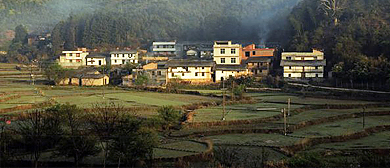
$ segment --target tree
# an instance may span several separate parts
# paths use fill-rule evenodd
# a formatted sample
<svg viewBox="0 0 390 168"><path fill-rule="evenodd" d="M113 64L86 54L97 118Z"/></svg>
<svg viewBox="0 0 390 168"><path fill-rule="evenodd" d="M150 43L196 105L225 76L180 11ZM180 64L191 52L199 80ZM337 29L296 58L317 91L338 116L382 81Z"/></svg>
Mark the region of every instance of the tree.
<svg viewBox="0 0 390 168"><path fill-rule="evenodd" d="M321 4L320 8L324 11L325 15L326 15L332 19L333 21L333 25L336 26L337 26L339 22L340 12L344 9L346 0L321 0Z"/></svg>
<svg viewBox="0 0 390 168"><path fill-rule="evenodd" d="M58 64L57 63L53 63L44 69L44 73L47 78L47 79L52 81L56 84L67 77L71 76L73 72L72 70L68 69L66 69L62 67Z"/></svg>
<svg viewBox="0 0 390 168"><path fill-rule="evenodd" d="M98 137L100 141L101 149L103 149L104 157L103 163L105 168L106 162L106 160L108 153L107 147L111 145L110 144L113 138L112 137L114 133L118 127L122 119L126 117L125 113L126 113L124 107L114 103L110 103L108 104L95 104L92 109L92 111L88 116L88 120L92 129L94 134Z"/></svg>
<svg viewBox="0 0 390 168"><path fill-rule="evenodd" d="M179 123L180 120L182 116L180 111L176 110L173 106L163 106L158 109L158 113L159 117L162 121L163 123L163 127L168 129L172 126Z"/></svg>
<svg viewBox="0 0 390 168"><path fill-rule="evenodd" d="M21 143L25 146L25 150L31 153L35 167L38 167L38 162L40 158L43 151L54 146L53 139L53 133L58 132L59 130L59 122L53 122L53 117L47 115L45 111L40 110L36 110L24 116L18 124L16 131L21 137Z"/></svg>
<svg viewBox="0 0 390 168"><path fill-rule="evenodd" d="M145 165L140 164L147 160L151 161L153 157L153 150L157 145L158 139L155 132L142 126L142 120L140 120L131 116L129 116L122 119L118 127L114 131L113 141L110 145L110 156L112 160L118 161L118 167L123 163L126 167L130 166L133 167L138 163L140 167L145 166Z"/></svg>
<svg viewBox="0 0 390 168"><path fill-rule="evenodd" d="M135 85L138 86L146 86L148 84L149 80L148 76L146 75L138 75L136 79L135 80Z"/></svg>
<svg viewBox="0 0 390 168"><path fill-rule="evenodd" d="M5 118L0 118L0 167L5 167L10 160L14 151L12 149L12 145L15 141L13 136L11 136L12 131L10 129L7 123L7 119L4 117Z"/></svg>
<svg viewBox="0 0 390 168"><path fill-rule="evenodd" d="M15 28L15 37L12 42L13 43L22 43L20 44L24 45L28 43L28 37L27 39L28 33L26 27L22 25L20 25Z"/></svg>
<svg viewBox="0 0 390 168"><path fill-rule="evenodd" d="M239 99L243 99L243 94L244 96L246 86L242 84L240 85L239 85L233 89L233 91L234 95L239 96Z"/></svg>
<svg viewBox="0 0 390 168"><path fill-rule="evenodd" d="M61 155L67 157L73 157L75 166L78 167L85 157L97 154L100 150L96 147L97 139L91 135L86 128L88 127L83 120L81 113L82 111L75 105L64 104L66 105L60 105L59 109L63 115L63 121L62 130L63 134L61 139L57 147L56 146L57 155Z"/></svg>

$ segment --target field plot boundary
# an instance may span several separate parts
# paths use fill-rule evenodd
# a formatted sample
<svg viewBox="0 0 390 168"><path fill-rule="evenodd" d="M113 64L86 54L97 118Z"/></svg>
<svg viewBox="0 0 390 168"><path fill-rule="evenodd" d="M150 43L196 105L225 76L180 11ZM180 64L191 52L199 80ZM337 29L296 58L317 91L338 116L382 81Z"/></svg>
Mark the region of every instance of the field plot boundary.
<svg viewBox="0 0 390 168"><path fill-rule="evenodd" d="M306 138L294 145L282 147L282 149L286 154L291 155L295 154L296 152L304 150L308 148L309 147L321 144L328 143L341 142L345 142L351 140L360 139L364 137L366 137L372 134L385 131L390 131L390 125L381 125L383 126L378 126L364 129L363 131L342 135L336 136L320 137L310 138Z"/></svg>

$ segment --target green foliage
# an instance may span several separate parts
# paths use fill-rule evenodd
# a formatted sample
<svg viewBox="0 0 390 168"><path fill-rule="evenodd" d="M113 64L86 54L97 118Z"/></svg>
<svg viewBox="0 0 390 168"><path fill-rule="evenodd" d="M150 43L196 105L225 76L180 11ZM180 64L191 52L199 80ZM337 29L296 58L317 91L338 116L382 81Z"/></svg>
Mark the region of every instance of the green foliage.
<svg viewBox="0 0 390 168"><path fill-rule="evenodd" d="M146 75L139 75L138 75L136 80L135 78L135 82L134 82L136 86L146 86L148 84L149 80L148 76Z"/></svg>
<svg viewBox="0 0 390 168"><path fill-rule="evenodd" d="M50 148L55 144L56 140L58 140L56 135L61 132L60 124L55 118L58 116L48 114L44 111L39 110L35 110L27 115L21 122L19 122L17 127L16 132L21 135L21 140L20 138L21 144L25 145L25 150L30 153L34 161L36 167L43 151Z"/></svg>
<svg viewBox="0 0 390 168"><path fill-rule="evenodd" d="M389 62L390 56L390 45L389 41L390 37L390 22L388 13L390 4L390 1L374 0L346 0L326 1L326 3L334 3L337 5L326 10L320 0L304 0L294 8L289 17L289 23L284 31L274 30L284 35L277 40L283 43L284 49L292 51L309 51L313 48L319 48L324 50L328 65L326 70L329 71L333 69L336 70L336 77L350 81L367 81L381 83L386 83L388 74L383 74L382 70L388 72L386 66ZM341 63L343 65L341 70Z"/></svg>
<svg viewBox="0 0 390 168"><path fill-rule="evenodd" d="M23 45L27 44L28 40L27 38L28 34L26 27L22 26L24 25L20 25L15 28L15 38L13 39L13 43L22 43Z"/></svg>
<svg viewBox="0 0 390 168"><path fill-rule="evenodd" d="M292 168L310 167L314 167L318 168L325 167L325 162L322 158L318 153L302 153L304 154L299 154L295 156L288 160L288 166Z"/></svg>
<svg viewBox="0 0 390 168"><path fill-rule="evenodd" d="M85 130L86 126L85 122L82 120L83 116L82 114L82 110L75 105L64 104L66 105L58 105L57 108L63 117L63 123L61 129L63 133L61 137L62 137L60 141L56 147L57 155L61 155L67 157L73 157L75 165L77 168L79 164L85 157L97 154L99 150L96 146L97 140L98 139L94 137Z"/></svg>
<svg viewBox="0 0 390 168"><path fill-rule="evenodd" d="M173 106L162 106L164 107L160 107L158 110L159 117L162 119L164 127L167 128L168 128L176 124L178 124L182 116L180 111L176 110Z"/></svg>
<svg viewBox="0 0 390 168"><path fill-rule="evenodd" d="M111 160L118 161L118 165L123 164L126 166L135 166L136 163L142 161L151 160L153 155L153 148L157 146L158 140L156 133L153 131L142 127L142 121L138 119L130 117L122 118L117 128L113 132L114 137L112 142L109 146L110 156Z"/></svg>
<svg viewBox="0 0 390 168"><path fill-rule="evenodd" d="M242 99L245 92L245 90L246 86L243 84L239 85L235 87L234 86L233 92L235 96L239 96L240 99Z"/></svg>
<svg viewBox="0 0 390 168"><path fill-rule="evenodd" d="M49 66L44 69L44 73L48 80L55 81L53 82L57 83L69 76L73 73L73 71L69 69L65 69L60 66L60 65L56 63L53 63L49 65Z"/></svg>

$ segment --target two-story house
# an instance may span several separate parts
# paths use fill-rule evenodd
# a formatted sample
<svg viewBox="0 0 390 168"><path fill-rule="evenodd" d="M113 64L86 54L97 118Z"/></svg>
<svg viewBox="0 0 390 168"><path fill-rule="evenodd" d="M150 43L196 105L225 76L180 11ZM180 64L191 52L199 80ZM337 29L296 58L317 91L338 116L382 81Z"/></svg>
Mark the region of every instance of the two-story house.
<svg viewBox="0 0 390 168"><path fill-rule="evenodd" d="M107 59L109 58L109 54L103 53L92 53L87 56L86 57L86 66L93 66L97 67L99 66L103 66L107 65Z"/></svg>
<svg viewBox="0 0 390 168"><path fill-rule="evenodd" d="M178 79L182 82L184 82L194 84L205 84L212 83L213 81L212 72L213 74L214 63L213 61L197 60L171 60L167 62L166 67L168 68L167 75L167 83L172 80L177 79Z"/></svg>
<svg viewBox="0 0 390 168"><path fill-rule="evenodd" d="M257 48L255 44L251 44L243 48L241 56L242 60L247 66L251 74L256 77L263 77L268 75L271 70L272 64L273 58L274 60L275 52L277 50L270 48Z"/></svg>
<svg viewBox="0 0 390 168"><path fill-rule="evenodd" d="M136 64L138 63L139 55L138 51L134 50L130 51L114 51L110 52L110 56L109 63L113 66L118 66L125 65L129 63L133 63Z"/></svg>
<svg viewBox="0 0 390 168"><path fill-rule="evenodd" d="M326 64L326 60L322 51L317 50L313 49L313 52L284 52L282 53L281 64L279 64L283 67L284 73L284 77L287 78L323 78L324 76L324 71Z"/></svg>
<svg viewBox="0 0 390 168"><path fill-rule="evenodd" d="M176 55L176 42L153 42L152 47L152 51L154 56L160 56L175 57Z"/></svg>
<svg viewBox="0 0 390 168"><path fill-rule="evenodd" d="M217 82L228 79L228 78L232 77L236 77L246 75L249 73L245 65L241 63L241 57L240 55L242 47L240 44L234 44L233 45L231 41L216 41L215 43L214 41L213 52L213 59L216 64L215 71L215 81Z"/></svg>
<svg viewBox="0 0 390 168"><path fill-rule="evenodd" d="M85 66L86 64L86 56L90 54L89 53L86 48L78 48L77 51L63 51L58 61L59 65L66 68L77 68L81 66Z"/></svg>

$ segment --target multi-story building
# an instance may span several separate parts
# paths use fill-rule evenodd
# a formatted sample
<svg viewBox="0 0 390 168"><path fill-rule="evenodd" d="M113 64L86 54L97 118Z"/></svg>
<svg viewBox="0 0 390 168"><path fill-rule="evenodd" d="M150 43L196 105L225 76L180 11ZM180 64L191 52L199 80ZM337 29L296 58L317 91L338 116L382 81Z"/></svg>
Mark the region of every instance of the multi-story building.
<svg viewBox="0 0 390 168"><path fill-rule="evenodd" d="M184 82L194 84L205 84L212 83L213 81L212 72L213 74L214 63L213 61L193 60L170 60L169 62L168 60L166 67L168 68L167 75L167 82L172 81L170 80L178 79L182 82Z"/></svg>
<svg viewBox="0 0 390 168"><path fill-rule="evenodd" d="M242 46L239 44L234 44L233 45L231 41L216 41L215 43L214 41L213 54L213 59L216 64L215 73L215 81L218 82L227 79L231 77L237 77L245 75L248 75L248 71L246 67L246 65L242 65L241 62L241 54Z"/></svg>
<svg viewBox="0 0 390 168"><path fill-rule="evenodd" d="M110 56L109 63L113 66L118 66L125 65L128 63L133 63L137 64L138 63L139 55L138 51L134 50L130 51L114 51L110 52Z"/></svg>
<svg viewBox="0 0 390 168"><path fill-rule="evenodd" d="M215 42L214 43L213 50L214 56L213 54L213 59L216 63L218 65L240 65L241 63L241 59L240 55L242 47L240 44L232 44L232 42L230 41L217 41Z"/></svg>
<svg viewBox="0 0 390 168"><path fill-rule="evenodd" d="M152 51L155 57L156 56L162 56L175 57L176 55L176 42L153 42Z"/></svg>
<svg viewBox="0 0 390 168"><path fill-rule="evenodd" d="M255 44L253 44L243 47L241 55L242 62L243 61L251 57L273 57L275 56L275 52L276 50L272 48L257 48Z"/></svg>
<svg viewBox="0 0 390 168"><path fill-rule="evenodd" d="M284 73L284 77L287 78L323 78L324 76L324 69L326 65L326 60L324 57L324 53L320 51L313 49L313 52L283 52L282 55L281 64L279 64L283 67Z"/></svg>
<svg viewBox="0 0 390 168"><path fill-rule="evenodd" d="M86 65L89 66L103 66L107 65L107 58L109 58L109 54L101 53L93 53L89 54L86 58Z"/></svg>
<svg viewBox="0 0 390 168"><path fill-rule="evenodd" d="M248 69L252 76L259 77L263 77L268 76L271 68L272 57L250 57L245 60L245 64L246 63Z"/></svg>
<svg viewBox="0 0 390 168"><path fill-rule="evenodd" d="M78 48L77 51L63 51L58 61L59 65L63 66L61 67L72 68L77 68L81 66L85 66L86 64L86 56L90 54L89 53L86 48Z"/></svg>
<svg viewBox="0 0 390 168"><path fill-rule="evenodd" d="M274 58L276 50L271 48L257 48L255 44L252 44L242 48L241 58L244 64L245 63L248 67L249 71L253 76L258 77L263 77L268 75L270 71L272 66L272 62Z"/></svg>

